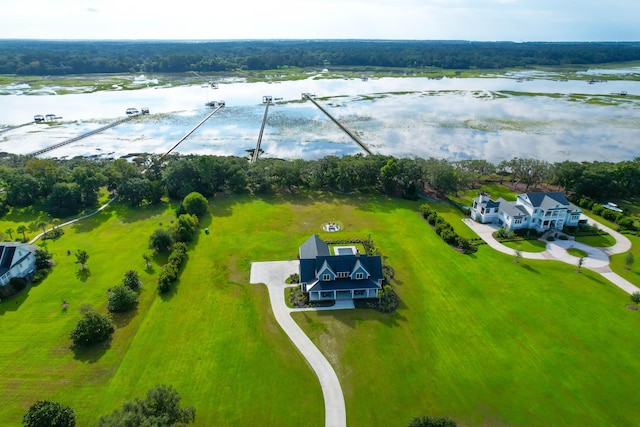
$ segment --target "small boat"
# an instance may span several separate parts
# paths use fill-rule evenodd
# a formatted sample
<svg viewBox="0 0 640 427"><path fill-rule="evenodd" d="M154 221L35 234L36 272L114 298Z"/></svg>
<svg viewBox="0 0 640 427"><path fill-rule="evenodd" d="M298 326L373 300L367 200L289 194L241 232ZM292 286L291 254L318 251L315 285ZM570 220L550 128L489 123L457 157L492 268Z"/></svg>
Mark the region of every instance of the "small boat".
<svg viewBox="0 0 640 427"><path fill-rule="evenodd" d="M128 115L135 115L139 114L139 110L137 108L133 108L133 107L131 108L127 108L126 113Z"/></svg>
<svg viewBox="0 0 640 427"><path fill-rule="evenodd" d="M34 121L37 122L43 122L45 121L45 117L44 116L39 114L40 115L35 115L34 117Z"/></svg>

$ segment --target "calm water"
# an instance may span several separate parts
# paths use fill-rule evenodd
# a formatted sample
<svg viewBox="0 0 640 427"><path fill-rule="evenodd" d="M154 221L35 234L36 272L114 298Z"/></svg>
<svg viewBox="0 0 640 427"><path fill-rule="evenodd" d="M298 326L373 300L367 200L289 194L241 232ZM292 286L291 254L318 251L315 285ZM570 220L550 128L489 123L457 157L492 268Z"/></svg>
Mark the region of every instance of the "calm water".
<svg viewBox="0 0 640 427"><path fill-rule="evenodd" d="M0 129L29 122L35 114L56 114L64 118L56 125L34 124L0 133L0 151L25 154L76 136L122 118L127 107L148 107L152 113L46 154L51 157L100 155L114 157L139 152L165 152L212 111L204 103L213 100L225 100L227 105L197 130L175 150L182 153L243 155L256 145L264 110L261 97L268 95L280 99L270 107L261 147L269 157L314 159L330 154L354 154L362 151L341 130L310 102L300 102L302 92L314 93L321 104L375 152L401 157L412 156L452 159L482 158L495 162L516 157L531 157L554 161L626 160L640 156L640 125L638 121L640 109L640 81L613 81L590 84L584 81L553 81L537 71L504 77L432 80L421 78L385 78L374 80L315 79L275 84L259 83L221 83L216 90L199 86L188 86L62 95L55 95L55 87L33 95L25 84L0 88ZM629 93L626 97L610 95L621 92ZM640 74L637 68L623 72ZM613 72L606 70L602 79Z"/></svg>

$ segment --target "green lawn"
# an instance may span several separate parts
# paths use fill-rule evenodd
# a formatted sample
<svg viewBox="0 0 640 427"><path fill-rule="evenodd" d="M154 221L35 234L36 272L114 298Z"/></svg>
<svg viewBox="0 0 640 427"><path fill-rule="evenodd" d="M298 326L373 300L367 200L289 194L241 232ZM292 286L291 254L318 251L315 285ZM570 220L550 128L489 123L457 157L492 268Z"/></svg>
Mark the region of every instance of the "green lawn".
<svg viewBox="0 0 640 427"><path fill-rule="evenodd" d="M546 242L538 240L520 240L522 241L503 242L504 245L511 248L515 250L519 250L522 252L544 252L546 249Z"/></svg>
<svg viewBox="0 0 640 427"><path fill-rule="evenodd" d="M467 425L629 425L635 424L635 389L640 377L640 343L632 339L640 325L640 315L625 308L629 296L596 274L559 263L524 260L519 264L483 245L475 255L463 255L445 245L416 211L420 203L372 196L349 197L302 194L291 197L219 197L212 201L212 215L201 222L212 234L201 234L189 252L189 258L175 292L162 298L154 292L162 257L157 257L151 270L145 271L142 256L151 231L174 218L170 205L133 210L117 205L69 230L61 239L47 243L57 265L45 281L12 300L0 303L1 366L0 387L4 400L0 412L3 425L18 425L29 404L44 397L73 406L80 425L89 425L125 400L140 396L157 383L173 384L182 397L182 404L196 407L196 425L323 425L323 399L316 377L273 318L264 286L248 284L250 262L291 259L312 232L328 239L371 238L395 270L401 305L397 313L383 314L368 310L295 314L295 318L335 366L345 394L349 426L403 426L416 415L448 415ZM106 290L120 281L126 269L138 269L144 282L138 312L117 318L118 328L110 344L88 352L71 351L68 335L79 316L77 309L84 302L105 313ZM86 249L90 256L87 276L78 275L78 266L66 250ZM321 227L328 221L340 221L343 231L325 234ZM64 298L71 304L66 313L59 307Z"/></svg>
<svg viewBox="0 0 640 427"><path fill-rule="evenodd" d="M341 380L347 401L348 425L403 426L416 415L450 415L465 425L582 425L627 425L635 423L633 395L640 376L639 343L631 339L640 324L638 313L627 310L628 295L592 272L575 273L575 268L558 262L525 260L517 264L509 257L484 246L473 256L461 255L440 241L426 224L409 209L390 209L380 203L377 212L363 212L363 222L374 235L380 249L395 268L401 305L397 312L389 315L366 310L329 313L296 313L295 318L333 363ZM380 396L381 404L363 404L372 396Z"/></svg>
<svg viewBox="0 0 640 427"><path fill-rule="evenodd" d="M57 241L47 243L56 263L53 273L42 283L17 298L0 303L1 367L0 388L3 398L0 415L4 425L18 425L27 407L37 399L48 398L70 405L76 410L79 425L90 425L102 414L111 412L125 400L144 395L148 389L159 383L172 384L181 395L183 404L197 407L196 424L201 426L258 424L269 425L323 425L322 394L315 376L272 317L266 287L248 284L250 261L295 258L298 242L310 229L293 240L289 234L291 222L301 220L285 205L230 199L216 202L213 217L202 222L213 231L208 236L203 233L192 251L175 293L167 297L157 297L154 284L161 265L155 261L152 269L145 271L143 256L150 233L161 223L168 224L174 214L164 207L133 210L117 206L70 229ZM88 303L105 313L107 288L118 283L127 269L138 269L144 284L137 313L116 318L118 328L110 344L84 353L70 350L69 333L79 317L78 306ZM66 256L66 250L85 249L90 254L87 277L79 276L75 256ZM71 305L65 313L60 307L64 298ZM285 225L275 228L277 221Z"/></svg>

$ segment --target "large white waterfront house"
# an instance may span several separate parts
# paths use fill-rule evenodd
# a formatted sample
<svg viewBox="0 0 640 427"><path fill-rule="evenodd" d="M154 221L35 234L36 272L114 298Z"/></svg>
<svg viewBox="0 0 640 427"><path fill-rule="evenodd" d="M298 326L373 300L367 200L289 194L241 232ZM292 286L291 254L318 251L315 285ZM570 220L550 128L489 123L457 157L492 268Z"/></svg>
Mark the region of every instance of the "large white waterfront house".
<svg viewBox="0 0 640 427"><path fill-rule="evenodd" d="M576 206L570 203L561 192L533 192L518 195L515 202L510 202L503 199L493 200L486 193L482 193L474 199L471 214L472 219L482 223L493 223L510 230L525 229L534 229L539 232L555 229L561 230L564 226L575 226L586 221L581 220L582 211Z"/></svg>

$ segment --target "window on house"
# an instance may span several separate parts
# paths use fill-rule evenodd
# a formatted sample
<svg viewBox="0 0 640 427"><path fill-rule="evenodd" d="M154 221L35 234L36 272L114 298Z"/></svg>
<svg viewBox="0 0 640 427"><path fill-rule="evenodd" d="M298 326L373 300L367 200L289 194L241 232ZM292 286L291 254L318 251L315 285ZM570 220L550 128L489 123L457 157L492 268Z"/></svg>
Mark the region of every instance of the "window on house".
<svg viewBox="0 0 640 427"><path fill-rule="evenodd" d="M481 208L481 214L484 214L485 212L485 208L483 208L485 207Z"/></svg>
<svg viewBox="0 0 640 427"><path fill-rule="evenodd" d="M544 221L543 225L546 226L549 224L549 221Z"/></svg>
<svg viewBox="0 0 640 427"><path fill-rule="evenodd" d="M331 275L329 274L324 274L322 280L325 281L330 281L331 279Z"/></svg>
<svg viewBox="0 0 640 427"><path fill-rule="evenodd" d="M475 208L473 209L477 209L477 202L474 201L473 207Z"/></svg>
<svg viewBox="0 0 640 427"><path fill-rule="evenodd" d="M545 211L545 216L550 216L551 215L551 211L547 211L546 213Z"/></svg>
<svg viewBox="0 0 640 427"><path fill-rule="evenodd" d="M337 275L338 278L348 278L349 274L348 272L338 272Z"/></svg>
<svg viewBox="0 0 640 427"><path fill-rule="evenodd" d="M356 273L356 280L362 280L364 278L364 274L362 273Z"/></svg>
<svg viewBox="0 0 640 427"><path fill-rule="evenodd" d="M522 219L520 218L518 218L514 220L515 225L516 224L520 224L522 223Z"/></svg>
<svg viewBox="0 0 640 427"><path fill-rule="evenodd" d="M498 213L498 208L495 208L494 211L496 213Z"/></svg>

